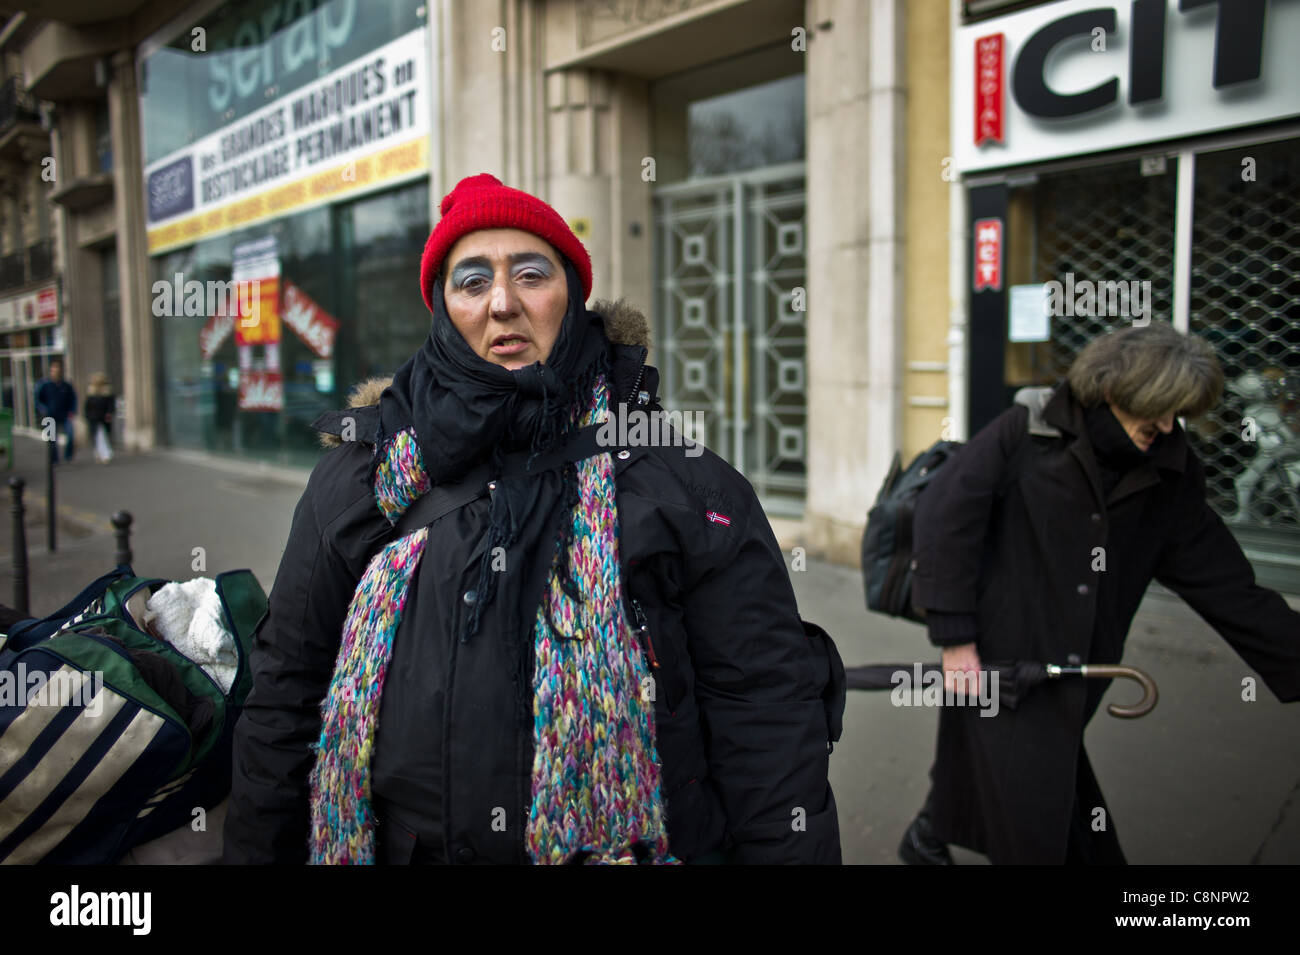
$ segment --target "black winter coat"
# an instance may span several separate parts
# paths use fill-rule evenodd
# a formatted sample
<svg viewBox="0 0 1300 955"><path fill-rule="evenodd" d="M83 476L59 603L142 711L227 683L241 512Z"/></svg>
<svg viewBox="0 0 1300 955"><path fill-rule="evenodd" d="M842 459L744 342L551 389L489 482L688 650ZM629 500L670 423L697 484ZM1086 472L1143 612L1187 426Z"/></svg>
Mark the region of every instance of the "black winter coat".
<svg viewBox="0 0 1300 955"><path fill-rule="evenodd" d="M1253 571L1232 534L1206 502L1203 468L1177 424L1150 459L1125 474L1106 499L1081 406L1063 383L1043 411L1043 424L1030 433L1027 407L1016 405L980 431L936 477L919 500L915 518L913 601L924 610L977 615L977 650L983 663L1035 660L1048 663L1119 662L1129 626L1152 578L1175 591L1213 626L1282 701L1300 700L1300 618L1278 594L1255 585ZM991 719L972 707L945 707L941 713L931 800L934 828L939 838L989 855L994 863L1059 863L1065 860L1078 772L1081 790L1101 800L1082 745L1084 727L1096 710L1109 680L1051 680L1033 690L1015 711L1005 707Z"/></svg>
<svg viewBox="0 0 1300 955"><path fill-rule="evenodd" d="M91 395L86 398L84 405L84 414L88 423L92 428L96 425L110 423L116 400L114 395Z"/></svg>
<svg viewBox="0 0 1300 955"><path fill-rule="evenodd" d="M802 625L783 557L749 483L713 453L687 458L681 448L638 447L615 456L620 554L625 591L646 617L643 650L654 662L657 742L671 853L686 861L723 854L737 862L840 862L836 806L828 781L829 723L838 723L837 704L823 699L835 658L814 627ZM517 719L514 682L519 634L531 634L536 607L512 604L502 589L485 610L479 634L465 644L458 640L483 548L490 504L485 495L433 523L396 637L381 704L372 767L379 861L527 862L523 839L530 806L532 726ZM357 439L323 454L298 505L253 657L254 685L236 732L234 778L225 838L226 862L306 862L309 827L308 779L320 726L319 707L334 668L345 611L367 562L389 532L367 481L372 447ZM636 342L613 347L615 389L624 402L658 385L642 344ZM646 338L642 316L595 305L615 341ZM356 436L370 434L372 408L357 411ZM731 522L705 519L709 511Z"/></svg>

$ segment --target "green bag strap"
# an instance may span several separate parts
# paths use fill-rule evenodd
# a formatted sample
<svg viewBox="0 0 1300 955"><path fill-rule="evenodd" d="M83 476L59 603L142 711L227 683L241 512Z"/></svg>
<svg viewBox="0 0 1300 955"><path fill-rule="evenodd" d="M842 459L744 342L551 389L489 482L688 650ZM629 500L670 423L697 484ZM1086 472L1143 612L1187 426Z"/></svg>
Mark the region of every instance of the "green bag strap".
<svg viewBox="0 0 1300 955"><path fill-rule="evenodd" d="M268 608L268 600L261 586L250 569L242 569L220 573L215 578L217 589L226 605L233 631L241 643L251 649L252 638Z"/></svg>
<svg viewBox="0 0 1300 955"><path fill-rule="evenodd" d="M220 573L215 578L216 588L226 614L229 625L236 638L239 657L238 674L229 694L236 705L242 705L252 687L252 677L249 659L254 636L269 612L268 599L262 587L251 570L241 569Z"/></svg>
<svg viewBox="0 0 1300 955"><path fill-rule="evenodd" d="M103 614L131 619L126 610L126 605L130 598L141 589L147 587L152 591L169 583L166 579L133 576L116 581L106 589L103 600ZM140 622L131 620L138 626Z"/></svg>

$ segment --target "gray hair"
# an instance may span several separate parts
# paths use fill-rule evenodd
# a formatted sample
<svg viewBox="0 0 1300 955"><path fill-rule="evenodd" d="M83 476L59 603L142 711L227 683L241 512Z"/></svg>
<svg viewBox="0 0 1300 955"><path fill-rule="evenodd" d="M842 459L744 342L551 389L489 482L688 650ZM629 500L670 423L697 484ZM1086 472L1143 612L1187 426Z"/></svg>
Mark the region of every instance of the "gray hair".
<svg viewBox="0 0 1300 955"><path fill-rule="evenodd" d="M1099 337L1087 344L1069 368L1068 379L1072 393L1087 407L1106 401L1129 415L1140 419L1159 419L1171 413L1196 418L1218 405L1222 395L1224 378L1221 366L1209 345L1198 337L1181 334L1165 321L1154 321L1149 326L1125 328Z"/></svg>

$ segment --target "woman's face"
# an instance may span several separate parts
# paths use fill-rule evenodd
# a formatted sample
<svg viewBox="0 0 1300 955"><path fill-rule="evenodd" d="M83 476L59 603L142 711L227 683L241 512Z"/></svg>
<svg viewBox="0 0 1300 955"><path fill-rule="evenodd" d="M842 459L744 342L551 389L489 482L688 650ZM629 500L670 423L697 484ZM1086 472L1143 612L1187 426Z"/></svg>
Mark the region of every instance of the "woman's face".
<svg viewBox="0 0 1300 955"><path fill-rule="evenodd" d="M444 298L448 314L455 328L479 356L513 371L548 359L568 307L568 286L560 256L548 242L530 233L514 229L484 229L465 235L448 251Z"/></svg>
<svg viewBox="0 0 1300 955"><path fill-rule="evenodd" d="M1144 453L1150 449L1159 433L1172 433L1175 416L1172 412L1160 418L1154 419L1144 419L1131 416L1115 405L1109 404L1110 409L1135 445Z"/></svg>

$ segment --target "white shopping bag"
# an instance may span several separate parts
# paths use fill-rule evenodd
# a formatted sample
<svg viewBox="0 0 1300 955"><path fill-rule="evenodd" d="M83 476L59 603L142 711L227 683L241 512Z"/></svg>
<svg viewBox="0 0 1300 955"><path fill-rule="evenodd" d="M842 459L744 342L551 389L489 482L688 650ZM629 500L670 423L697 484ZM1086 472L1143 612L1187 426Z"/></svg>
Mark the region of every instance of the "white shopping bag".
<svg viewBox="0 0 1300 955"><path fill-rule="evenodd" d="M96 427L95 440L95 453L96 459L106 462L111 461L113 455L111 446L108 439L107 430L105 426Z"/></svg>

